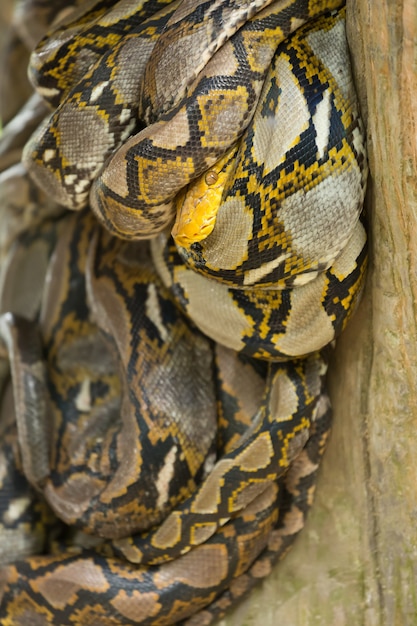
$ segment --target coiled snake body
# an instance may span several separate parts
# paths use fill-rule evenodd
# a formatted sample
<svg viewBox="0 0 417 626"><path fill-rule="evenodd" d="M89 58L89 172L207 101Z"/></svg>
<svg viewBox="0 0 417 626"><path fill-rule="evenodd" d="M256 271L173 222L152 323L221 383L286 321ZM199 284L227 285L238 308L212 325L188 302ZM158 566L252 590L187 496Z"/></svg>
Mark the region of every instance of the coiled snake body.
<svg viewBox="0 0 417 626"><path fill-rule="evenodd" d="M300 530L312 501L316 473L330 427L330 410L325 388L328 345L344 327L359 300L366 264L366 236L360 217L367 175L363 133L351 77L344 28L344 3L336 0L235 1L85 0L66 13L32 54L31 78L53 109L26 144L22 161L37 184L57 202L79 212L31 229L16 242L4 281L7 288L19 259L45 238L50 258L40 311L26 321L12 305L0 324L10 363L16 417L2 425L5 511L16 498L28 500L33 517L2 515L5 535L53 526L55 517L65 523L42 556L33 544L1 571L0 624L9 625L209 624L270 570L271 563L282 556Z"/></svg>

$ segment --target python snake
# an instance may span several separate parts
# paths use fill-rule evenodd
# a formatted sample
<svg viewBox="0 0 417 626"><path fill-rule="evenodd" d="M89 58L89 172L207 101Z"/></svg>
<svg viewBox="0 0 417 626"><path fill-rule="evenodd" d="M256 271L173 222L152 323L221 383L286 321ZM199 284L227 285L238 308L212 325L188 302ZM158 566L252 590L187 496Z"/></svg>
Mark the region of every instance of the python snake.
<svg viewBox="0 0 417 626"><path fill-rule="evenodd" d="M359 300L366 269L366 234L360 218L367 176L364 136L352 81L344 25L344 3L339 0L120 0L79 0L71 7L65 6L31 56L30 78L51 109L24 147L19 175L31 189L27 171L40 189L37 204L57 203L16 233L5 254L1 293L0 333L3 340L0 473L2 544L15 540L19 555L3 547L4 568L0 572L0 625L28 625L210 624L269 572L273 561L283 556L302 527L313 497L316 475L330 429L330 408L324 383L330 342L342 331ZM37 258L42 258L40 276L22 297L15 281L32 273ZM44 0L31 1L42 13ZM78 213L61 212L62 205Z"/></svg>

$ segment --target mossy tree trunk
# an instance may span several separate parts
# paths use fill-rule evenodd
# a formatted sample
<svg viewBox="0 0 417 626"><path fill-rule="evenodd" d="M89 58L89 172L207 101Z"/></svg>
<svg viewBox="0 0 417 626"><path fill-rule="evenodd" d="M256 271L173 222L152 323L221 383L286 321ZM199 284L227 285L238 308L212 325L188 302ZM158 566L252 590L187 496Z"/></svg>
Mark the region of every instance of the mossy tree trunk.
<svg viewBox="0 0 417 626"><path fill-rule="evenodd" d="M305 529L291 553L255 593L224 622L228 626L417 626L417 465L416 458L417 430L417 0L347 0L349 42L362 111L367 126L370 172L367 212L370 236L370 267L364 299L357 314L338 342L329 377L331 395L334 408L334 429L319 479L316 502Z"/></svg>

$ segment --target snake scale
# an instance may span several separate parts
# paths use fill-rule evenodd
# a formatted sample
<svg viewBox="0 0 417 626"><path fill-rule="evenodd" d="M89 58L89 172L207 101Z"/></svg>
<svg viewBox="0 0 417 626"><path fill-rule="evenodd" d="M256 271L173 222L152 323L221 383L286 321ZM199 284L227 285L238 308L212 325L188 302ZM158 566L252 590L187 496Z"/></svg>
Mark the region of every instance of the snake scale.
<svg viewBox="0 0 417 626"><path fill-rule="evenodd" d="M221 616L283 557L302 528L313 499L317 472L330 430L331 414L325 383L330 346L357 307L366 271L366 236L361 217L367 174L364 134L354 91L345 34L345 4L339 0L83 0L72 3L23 0L19 16L34 15L36 27L48 31L31 54L30 76L37 93L5 129L1 147L0 201L11 213L16 184L26 191L26 225L13 227L3 250L0 332L3 342L0 366L2 384L0 470L0 625L7 626L207 625ZM25 142L21 163L11 163Z"/></svg>

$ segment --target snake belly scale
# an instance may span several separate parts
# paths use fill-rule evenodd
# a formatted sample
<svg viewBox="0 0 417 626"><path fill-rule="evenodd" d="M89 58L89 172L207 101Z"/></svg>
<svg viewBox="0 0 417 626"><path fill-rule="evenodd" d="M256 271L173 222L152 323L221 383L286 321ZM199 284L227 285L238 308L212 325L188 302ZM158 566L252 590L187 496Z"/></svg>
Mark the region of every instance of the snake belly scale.
<svg viewBox="0 0 417 626"><path fill-rule="evenodd" d="M22 177L30 176L48 197L76 213L61 211L17 235L5 262L0 296L3 398L0 409L0 529L0 539L19 535L20 554L12 557L0 546L0 625L7 626L209 625L251 589L287 551L302 528L313 499L317 472L330 430L331 416L325 381L330 344L344 328L359 302L366 270L366 236L361 217L367 174L364 136L351 75L345 32L345 3L337 0L119 0L78 0L62 10L31 56L30 74L33 84L51 109L24 147ZM24 274L41 250L44 270L29 320L14 294L13 278ZM43 0L29 0L34 12L43 10Z"/></svg>

